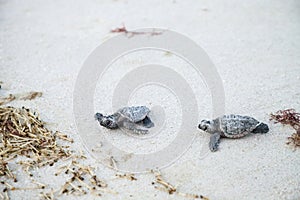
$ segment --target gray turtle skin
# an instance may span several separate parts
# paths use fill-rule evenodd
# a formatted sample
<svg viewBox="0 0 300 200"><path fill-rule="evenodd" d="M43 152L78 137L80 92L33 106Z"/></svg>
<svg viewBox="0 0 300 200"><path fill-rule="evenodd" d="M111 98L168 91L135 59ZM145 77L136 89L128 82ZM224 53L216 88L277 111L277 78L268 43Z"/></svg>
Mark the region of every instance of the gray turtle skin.
<svg viewBox="0 0 300 200"><path fill-rule="evenodd" d="M244 137L244 136L249 134L250 133L267 133L269 130L268 125L259 121L252 117L230 114L232 115L224 115L220 117L213 120L202 120L200 124L199 123L198 128L204 131L212 134L210 138L209 147L212 152L217 151L220 141L221 137L234 138L232 139L239 138Z"/></svg>
<svg viewBox="0 0 300 200"><path fill-rule="evenodd" d="M96 113L95 115L95 119L99 121L100 125L110 129L124 128L138 134L147 134L148 130L144 128L150 128L154 126L154 124L151 120L148 115L150 113L150 109L145 106L133 106L131 107L125 107L120 109L115 113L111 115L105 116L104 115L100 113Z"/></svg>

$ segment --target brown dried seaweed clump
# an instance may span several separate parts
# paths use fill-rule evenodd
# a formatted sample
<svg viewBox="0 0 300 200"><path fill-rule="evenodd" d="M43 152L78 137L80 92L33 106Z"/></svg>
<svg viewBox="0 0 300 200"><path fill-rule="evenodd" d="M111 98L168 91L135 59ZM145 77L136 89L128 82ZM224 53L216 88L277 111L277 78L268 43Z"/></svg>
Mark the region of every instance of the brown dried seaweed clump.
<svg viewBox="0 0 300 200"><path fill-rule="evenodd" d="M274 114L271 113L271 117L270 120L274 120L276 124L277 123L280 123L284 125L289 125L297 131L294 133L289 137L288 136L288 140L287 144L291 144L295 146L296 147L300 147L300 113L298 113L293 109L287 109L285 110L280 110L278 111Z"/></svg>
<svg viewBox="0 0 300 200"><path fill-rule="evenodd" d="M8 106L9 107L0 107L0 155L3 162L11 159L18 156L25 156L30 159L20 163L28 166L28 168L35 166L39 167L56 162L61 158L65 158L71 155L69 150L65 146L61 146L57 144L57 138L73 142L66 136L58 132L53 133L45 127L45 122L41 121L36 113L32 113L29 109L24 108L16 108Z"/></svg>

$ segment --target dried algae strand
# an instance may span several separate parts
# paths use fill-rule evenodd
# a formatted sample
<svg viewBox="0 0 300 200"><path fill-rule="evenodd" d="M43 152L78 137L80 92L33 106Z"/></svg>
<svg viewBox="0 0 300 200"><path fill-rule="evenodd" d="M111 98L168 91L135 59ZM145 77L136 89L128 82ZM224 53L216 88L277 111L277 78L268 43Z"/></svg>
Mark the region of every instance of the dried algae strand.
<svg viewBox="0 0 300 200"><path fill-rule="evenodd" d="M176 192L176 188L172 185L164 180L162 177L160 172L158 171L152 171L152 173L154 173L156 180L155 179L156 183L157 183L164 187L168 192L170 194L174 194L172 193ZM153 184L155 184L154 181Z"/></svg>
<svg viewBox="0 0 300 200"><path fill-rule="evenodd" d="M0 100L0 106L8 103L15 100L17 98L13 95L11 94L10 93L8 97L1 97Z"/></svg>
<svg viewBox="0 0 300 200"><path fill-rule="evenodd" d="M136 181L137 179L134 174L130 173L126 173L124 174L115 174L116 177L130 180L131 181Z"/></svg>
<svg viewBox="0 0 300 200"><path fill-rule="evenodd" d="M40 195L41 199L48 200L54 200L55 199L53 190L50 192L41 192Z"/></svg>
<svg viewBox="0 0 300 200"><path fill-rule="evenodd" d="M40 97L44 94L41 92L37 92L31 91L33 92L24 93L26 94L21 94L19 97L20 100L32 100L38 97Z"/></svg>
<svg viewBox="0 0 300 200"><path fill-rule="evenodd" d="M29 92L20 94L9 94L9 96L5 97L1 97L0 100L0 106L6 104L15 100L32 100L38 97L41 97L43 93L41 92L37 92L31 91L33 92Z"/></svg>
<svg viewBox="0 0 300 200"><path fill-rule="evenodd" d="M5 176L9 178L15 178L15 177L12 173L8 167L8 163L6 162L1 158L0 161L0 177Z"/></svg>
<svg viewBox="0 0 300 200"><path fill-rule="evenodd" d="M296 130L297 131L290 136L288 138L287 144L292 145L296 148L299 147L300 147L300 113L298 113L293 109L287 109L285 110L280 110L275 113L276 114L271 113L270 116L271 116L270 120L274 120L276 124L277 123L280 123L284 125L288 125L290 126Z"/></svg>
<svg viewBox="0 0 300 200"><path fill-rule="evenodd" d="M1 192L0 190L0 199L10 199L9 194L8 192L12 191L21 190L29 190L44 189L41 187L15 187L10 184L9 183L5 181L1 181L1 185L4 186L4 190L3 188ZM2 192L4 193L1 193Z"/></svg>
<svg viewBox="0 0 300 200"><path fill-rule="evenodd" d="M1 199L6 200L10 200L10 198L8 193L8 189L6 186L1 192L0 190L0 195Z"/></svg>
<svg viewBox="0 0 300 200"><path fill-rule="evenodd" d="M9 179L13 179L14 182L18 182L17 181L15 174L13 174L8 165L8 163L1 158L0 159L0 177L3 177L4 176L8 178ZM4 185L4 182L3 183Z"/></svg>
<svg viewBox="0 0 300 200"><path fill-rule="evenodd" d="M151 174L152 172L155 176L155 182L152 182L152 185L154 185L154 188L159 190L162 191L168 192L171 196L171 194L176 194L178 195L186 198L199 199L209 200L210 199L202 195L193 194L189 193L185 193L178 191L178 189L173 185L168 182L162 178L162 176L160 172L156 170L151 170Z"/></svg>

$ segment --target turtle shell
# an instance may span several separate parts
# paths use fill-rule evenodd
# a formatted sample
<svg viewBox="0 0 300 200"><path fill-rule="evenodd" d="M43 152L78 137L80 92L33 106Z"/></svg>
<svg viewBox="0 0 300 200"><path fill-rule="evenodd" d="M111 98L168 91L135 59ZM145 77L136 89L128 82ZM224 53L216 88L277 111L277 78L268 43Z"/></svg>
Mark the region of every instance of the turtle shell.
<svg viewBox="0 0 300 200"><path fill-rule="evenodd" d="M226 137L233 138L237 138L242 137L253 131L259 123L260 122L253 118L248 116L234 115L224 115L224 116L220 118L220 128L223 133Z"/></svg>
<svg viewBox="0 0 300 200"><path fill-rule="evenodd" d="M119 113L124 117L135 123L143 120L149 114L150 110L150 109L145 106L135 106L131 107L125 107L119 110L118 113Z"/></svg>

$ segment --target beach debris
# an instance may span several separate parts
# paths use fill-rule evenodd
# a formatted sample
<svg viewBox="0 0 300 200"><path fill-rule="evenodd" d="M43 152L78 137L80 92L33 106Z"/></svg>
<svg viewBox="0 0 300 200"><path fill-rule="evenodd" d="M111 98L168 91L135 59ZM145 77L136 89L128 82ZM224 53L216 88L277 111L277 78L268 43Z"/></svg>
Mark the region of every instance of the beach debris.
<svg viewBox="0 0 300 200"><path fill-rule="evenodd" d="M4 187L0 193L0 198L3 199L7 200L10 199L10 196L8 192L12 191L23 190L31 190L44 189L45 186L43 185L42 187L41 185L36 187L16 187L10 184L6 181L1 180L1 186Z"/></svg>
<svg viewBox="0 0 300 200"><path fill-rule="evenodd" d="M28 109L24 107L20 108L9 107L0 107L0 141L1 139L0 148L0 156L4 159L9 159L13 158L17 156L25 156L30 159L28 159L25 161L20 161L19 163L26 166L28 169L34 166L40 167L46 165L52 165L60 159L68 157L71 155L70 151L65 147L57 144L56 138L68 140L59 133L51 131L45 127L46 123L39 119L39 115L35 112L33 113Z"/></svg>
<svg viewBox="0 0 300 200"><path fill-rule="evenodd" d="M37 167L41 167L47 165L51 166L60 159L69 157L71 154L67 146L62 146L57 144L57 140L58 138L67 140L64 135L54 131L54 133L45 127L46 123L41 120L36 112L32 112L28 109L24 107L20 108L9 107L0 107L0 170L1 168L0 177L5 177L7 180L1 179L4 185L8 185L8 180L11 179L17 183L17 179L14 173L9 169L9 163L16 163L15 160L18 157L24 158L16 162L23 168L24 172L28 174L29 178L33 176L30 170ZM19 188L11 186L12 187L6 187L6 191L21 190L43 189L45 185L39 183L37 187L29 188L23 187ZM9 194L4 192L4 196Z"/></svg>
<svg viewBox="0 0 300 200"><path fill-rule="evenodd" d="M123 22L122 26L111 30L110 32L113 33L128 33L129 32L125 26Z"/></svg>
<svg viewBox="0 0 300 200"><path fill-rule="evenodd" d="M174 54L170 51L165 51L164 55L167 56L172 56Z"/></svg>
<svg viewBox="0 0 300 200"><path fill-rule="evenodd" d="M115 113L111 115L105 116L104 115L100 113L96 113L95 115L95 119L99 121L100 125L110 129L124 128L137 134L147 134L148 132L149 131L143 128L150 128L154 126L154 123L153 123L148 115L150 113L150 109L145 106L133 106L131 107L125 107L120 109Z"/></svg>
<svg viewBox="0 0 300 200"><path fill-rule="evenodd" d="M124 24L123 22L122 26L111 30L110 32L113 33L123 33L129 37L133 37L135 35L149 35L151 36L160 35L164 32L159 32L154 29L150 32L142 31L131 31L127 30L127 29Z"/></svg>
<svg viewBox="0 0 300 200"><path fill-rule="evenodd" d="M8 103L15 100L32 100L38 97L41 97L43 93L41 92L37 92L31 91L33 92L29 92L20 94L10 94L6 97L1 97L0 100L0 106Z"/></svg>
<svg viewBox="0 0 300 200"><path fill-rule="evenodd" d="M268 125L259 121L252 117L246 116L236 115L230 114L232 115L224 115L221 117L217 118L213 120L202 120L198 127L200 129L211 134L209 145L210 150L213 152L217 151L220 141L221 137L234 138L240 138L251 133L266 133L270 130L269 129Z"/></svg>
<svg viewBox="0 0 300 200"><path fill-rule="evenodd" d="M4 188L0 193L0 198L4 200L10 200L8 193L8 189L9 188L5 187Z"/></svg>
<svg viewBox="0 0 300 200"><path fill-rule="evenodd" d="M10 93L8 97L1 97L0 100L0 106L8 103L15 100L17 98L13 95L11 94Z"/></svg>
<svg viewBox="0 0 300 200"><path fill-rule="evenodd" d="M276 124L277 123L280 123L284 125L289 125L293 127L296 130L300 128L300 113L298 113L294 110L296 109L287 109L285 110L280 110L275 113L276 114L271 113L270 116L271 116L270 120L274 120Z"/></svg>
<svg viewBox="0 0 300 200"><path fill-rule="evenodd" d="M174 194L172 193L176 192L177 188L176 190L175 186L172 185L163 179L161 173L158 171L156 171L152 170L151 172L155 175L156 181L155 179L156 183L157 183L164 187L168 192L170 194ZM157 187L156 185L155 187ZM154 185L154 182L153 183Z"/></svg>
<svg viewBox="0 0 300 200"><path fill-rule="evenodd" d="M134 174L130 173L127 173L123 174L115 174L116 177L121 178L127 179L131 181L136 181L137 179Z"/></svg>
<svg viewBox="0 0 300 200"><path fill-rule="evenodd" d="M37 92L31 91L33 92L30 92L20 95L19 99L22 100L32 100L38 97L40 97L44 94L41 92Z"/></svg>
<svg viewBox="0 0 300 200"><path fill-rule="evenodd" d="M40 195L41 199L48 200L54 200L55 199L53 190L49 191L51 192L43 192L39 193L42 195Z"/></svg>
<svg viewBox="0 0 300 200"><path fill-rule="evenodd" d="M46 185L38 182L33 179L33 175L30 170L34 168L39 168L47 165L52 166L60 160L65 161L72 159L70 163L59 168L59 172L53 175L57 176L64 171L64 176L68 175L72 176L56 191L52 190L47 192L47 191L41 193L41 198L46 199L53 199L62 194L71 194L82 195L90 192L99 196L101 196L103 192L116 194L116 192L107 188L107 184L95 174L92 167L80 164L79 160L87 159L81 150L80 153L73 152L68 148L71 146L62 146L57 143L58 139L68 142L73 143L73 139L69 138L67 135L57 131L51 131L46 127L46 123L41 120L37 112L33 112L29 109L24 107L18 108L9 106L7 107L0 107L0 178L4 176L7 180L12 179L17 182L16 175L9 169L9 162L13 162L19 164L37 187L27 188L19 188L11 186L8 182L1 178L1 183L6 186L0 195L9 200L9 191L18 190L41 189L45 189ZM25 158L16 162L14 161L16 157Z"/></svg>
<svg viewBox="0 0 300 200"><path fill-rule="evenodd" d="M87 166L79 163L77 160L73 159L70 163L70 164L60 167L58 172L55 175L57 176L63 172L67 175L71 176L59 190L58 195L66 194L83 195L87 194L88 192L95 195L100 196L102 196L102 193L109 193L116 194L118 193L114 191L109 189L107 183L100 179L98 177L95 173L93 168L91 166Z"/></svg>
<svg viewBox="0 0 300 200"><path fill-rule="evenodd" d="M297 132L293 133L290 137L289 135L287 143L289 145L293 145L296 149L296 147L300 147L300 129L298 129Z"/></svg>
<svg viewBox="0 0 300 200"><path fill-rule="evenodd" d="M180 192L176 187L165 180L163 178L161 174L158 170L151 170L151 174L152 172L155 176L155 182L152 182L152 185L154 185L154 188L159 190L162 191L167 192L171 195L174 194L187 198L196 199L200 199L209 200L209 198L205 197L206 196L196 194Z"/></svg>
<svg viewBox="0 0 300 200"><path fill-rule="evenodd" d="M113 156L110 156L109 159L109 166L116 170L118 170L118 167L117 162Z"/></svg>
<svg viewBox="0 0 300 200"><path fill-rule="evenodd" d="M24 171L31 177L34 176L30 173L30 169L47 165L51 166L60 159L70 157L70 152L66 146L61 146L57 144L57 138L65 139L64 135L57 132L54 133L45 127L46 123L39 119L39 115L35 112L32 113L30 110L24 107L20 108L9 107L0 107L0 172L1 184L5 187L0 195L2 195L4 199L9 199L9 191L22 190L44 189L46 185L33 181L38 186L34 187L15 187L9 184L9 180L13 179L13 182L18 182L16 176L9 167L10 164L17 164L21 165ZM17 162L14 160L18 157L22 159Z"/></svg>
<svg viewBox="0 0 300 200"><path fill-rule="evenodd" d="M14 175L8 166L8 163L1 158L0 159L0 177L4 176L10 179L13 179L15 183L16 181L17 183L17 180L15 174ZM3 183L4 185L4 182Z"/></svg>
<svg viewBox="0 0 300 200"><path fill-rule="evenodd" d="M270 120L273 120L275 124L276 123L280 123L284 125L288 125L292 127L297 132L292 133L292 135L288 137L287 145L293 145L296 149L296 147L300 147L300 113L298 113L294 110L296 109L286 109L284 110L280 110L275 113L276 114L271 113L270 116Z"/></svg>

